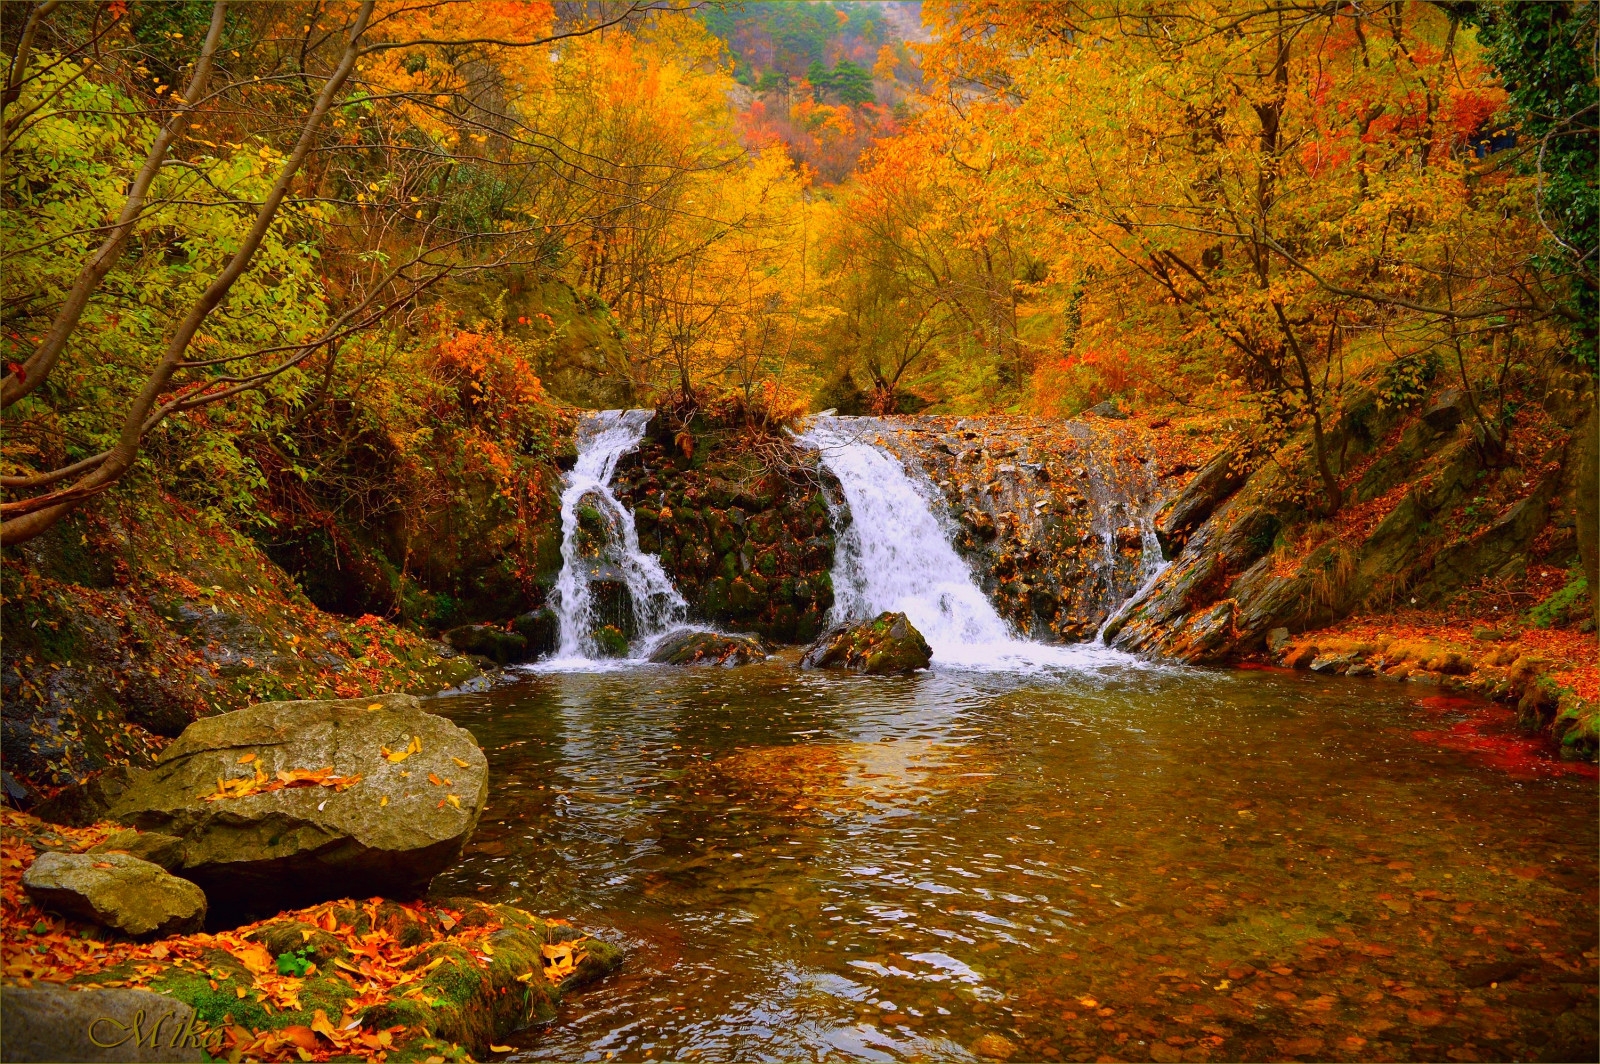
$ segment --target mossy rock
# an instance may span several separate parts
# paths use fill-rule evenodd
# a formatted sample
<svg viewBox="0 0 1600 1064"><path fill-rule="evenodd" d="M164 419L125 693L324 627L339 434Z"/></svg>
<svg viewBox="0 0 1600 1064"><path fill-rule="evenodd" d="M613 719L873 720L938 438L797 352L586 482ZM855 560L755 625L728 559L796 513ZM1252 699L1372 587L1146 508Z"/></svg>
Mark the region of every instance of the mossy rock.
<svg viewBox="0 0 1600 1064"><path fill-rule="evenodd" d="M904 613L884 612L872 621L833 630L809 647L802 659L803 667L849 669L873 675L907 674L930 666L932 652L923 636L912 625Z"/></svg>

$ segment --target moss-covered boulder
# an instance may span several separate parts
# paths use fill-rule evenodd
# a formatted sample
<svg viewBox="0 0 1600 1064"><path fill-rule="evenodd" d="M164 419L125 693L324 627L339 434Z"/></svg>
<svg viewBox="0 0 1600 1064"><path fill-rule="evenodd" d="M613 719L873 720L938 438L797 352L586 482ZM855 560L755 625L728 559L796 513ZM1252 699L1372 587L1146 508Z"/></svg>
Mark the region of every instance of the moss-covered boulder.
<svg viewBox="0 0 1600 1064"><path fill-rule="evenodd" d="M528 656L529 644L528 638L516 631L507 631L497 626L486 624L475 624L457 627L445 633L445 640L458 651L486 658L502 665L524 660Z"/></svg>
<svg viewBox="0 0 1600 1064"><path fill-rule="evenodd" d="M85 919L131 937L157 937L200 930L203 925L207 908L206 897L197 885L169 873L159 866L125 853L75 853L47 852L40 855L22 875L23 888L34 903L44 909Z"/></svg>
<svg viewBox="0 0 1600 1064"><path fill-rule="evenodd" d="M182 874L203 886L215 907L246 912L277 912L286 906L350 895L414 896L424 891L434 875L454 861L471 834L487 796L488 764L469 733L443 718L424 712L414 696L391 694L358 699L267 703L194 723L161 756L151 771L137 775L113 806L110 816L119 822L184 839Z"/></svg>
<svg viewBox="0 0 1600 1064"><path fill-rule="evenodd" d="M766 647L759 638L745 635L729 635L717 632L682 629L670 634L660 641L651 652L649 660L656 664L690 665L702 664L709 665L738 666L766 659Z"/></svg>
<svg viewBox="0 0 1600 1064"><path fill-rule="evenodd" d="M930 665L932 652L923 636L911 624L904 613L884 612L872 621L833 630L808 648L802 659L803 667L848 669L875 675L907 674Z"/></svg>
<svg viewBox="0 0 1600 1064"><path fill-rule="evenodd" d="M518 615L512 622L512 630L527 641L526 653L531 658L550 653L557 649L560 637L559 620L553 609L546 606Z"/></svg>

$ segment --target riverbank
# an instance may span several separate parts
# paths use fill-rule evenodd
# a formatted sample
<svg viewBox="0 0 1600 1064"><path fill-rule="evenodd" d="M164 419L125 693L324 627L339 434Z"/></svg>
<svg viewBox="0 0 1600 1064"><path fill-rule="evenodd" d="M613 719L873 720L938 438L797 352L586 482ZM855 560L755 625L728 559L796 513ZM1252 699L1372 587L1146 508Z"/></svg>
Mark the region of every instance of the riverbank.
<svg viewBox="0 0 1600 1064"><path fill-rule="evenodd" d="M553 1015L562 994L600 978L621 962L616 948L591 939L580 944L576 960L547 978L546 946L558 947L582 936L563 921L538 917L523 909L462 898L404 903L377 899L338 899L214 933L184 934L141 943L120 938L91 923L43 911L22 890L22 874L41 852L82 853L121 829L105 822L79 829L46 823L26 814L4 809L0 814L0 889L4 903L0 929L5 987L63 985L76 989L147 989L194 1008L200 1040L216 1058L263 1060L463 1061L486 1055L514 1031Z"/></svg>

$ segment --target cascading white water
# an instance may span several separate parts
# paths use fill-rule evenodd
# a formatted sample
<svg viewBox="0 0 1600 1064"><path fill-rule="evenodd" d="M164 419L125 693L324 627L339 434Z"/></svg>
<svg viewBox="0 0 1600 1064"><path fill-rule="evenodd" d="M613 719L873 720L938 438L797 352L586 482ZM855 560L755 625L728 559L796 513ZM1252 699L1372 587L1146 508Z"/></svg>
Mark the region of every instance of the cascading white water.
<svg viewBox="0 0 1600 1064"><path fill-rule="evenodd" d="M633 513L615 497L610 486L619 459L636 449L654 412L650 410L609 410L586 415L578 427L578 459L566 478L561 500L563 566L558 577L553 605L559 621L560 643L555 656L543 663L547 667L581 667L594 664L600 653L593 637L593 598L590 585L596 569L595 560L581 556L578 532L580 506L590 505L600 512L611 534L599 560L626 584L637 633L636 646L646 648L667 630L681 624L688 606L657 558L641 551Z"/></svg>
<svg viewBox="0 0 1600 1064"><path fill-rule="evenodd" d="M1006 670L1051 665L1074 666L1129 662L1129 657L1095 644L1049 646L1018 639L984 594L933 513L934 487L916 481L897 457L875 441L876 421L818 416L799 440L818 449L821 463L839 480L851 521L836 538L833 578L835 623L868 619L884 611L904 612L929 643L936 664Z"/></svg>

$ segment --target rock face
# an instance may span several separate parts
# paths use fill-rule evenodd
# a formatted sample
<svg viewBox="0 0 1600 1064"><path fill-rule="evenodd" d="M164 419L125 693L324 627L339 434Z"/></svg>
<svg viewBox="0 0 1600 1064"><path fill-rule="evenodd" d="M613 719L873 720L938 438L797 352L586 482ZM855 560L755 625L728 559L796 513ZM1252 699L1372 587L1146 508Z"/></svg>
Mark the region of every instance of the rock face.
<svg viewBox="0 0 1600 1064"><path fill-rule="evenodd" d="M1120 420L1095 417L1073 420L927 415L879 420L880 438L909 468L919 468L943 498L947 514L956 520L952 542L999 614L1030 639L1052 643L1090 641L1106 619L1144 582L1159 559L1153 537L1147 546L1143 528L1168 486L1150 459L1142 429Z"/></svg>
<svg viewBox="0 0 1600 1064"><path fill-rule="evenodd" d="M457 627L444 633L445 640L458 651L487 658L502 665L522 660L528 655L528 639L517 632L509 632L489 624L475 624Z"/></svg>
<svg viewBox="0 0 1600 1064"><path fill-rule="evenodd" d="M42 908L86 919L133 937L157 937L199 930L203 926L207 907L205 896L197 885L174 876L155 864L124 853L69 853L45 852L23 873L22 884L29 897Z"/></svg>
<svg viewBox="0 0 1600 1064"><path fill-rule="evenodd" d="M124 766L112 766L78 783L69 785L53 797L41 803L32 810L33 814L48 822L74 827L86 827L105 818L110 807L127 788L137 771Z"/></svg>
<svg viewBox="0 0 1600 1064"><path fill-rule="evenodd" d="M474 828L487 794L487 763L470 734L441 717L426 713L413 695L390 694L358 699L267 703L195 722L163 753L152 770L137 777L110 810L114 819L147 831L157 831L183 839L182 874L206 888L215 908L231 913L270 912L335 897L410 896L423 892L434 875L455 860ZM230 796L218 798L219 780L228 785Z"/></svg>
<svg viewBox="0 0 1600 1064"><path fill-rule="evenodd" d="M808 643L826 627L826 616L833 603L834 526L822 488L829 476L816 468L814 457L777 444L797 466L787 470L767 469L741 441L741 435L703 414L691 418L692 456L686 458L665 415L656 416L638 450L618 461L615 496L633 510L642 550L657 555L697 619L728 629L752 632L774 643Z"/></svg>
<svg viewBox="0 0 1600 1064"><path fill-rule="evenodd" d="M657 664L738 666L766 659L766 647L757 637L684 629L669 635L652 651L649 661Z"/></svg>
<svg viewBox="0 0 1600 1064"><path fill-rule="evenodd" d="M199 1034L193 1031L194 1010L189 1005L157 993L134 989L73 989L43 984L30 987L7 986L0 990L5 1022L3 1059L8 1062L186 1062L203 1060Z"/></svg>
<svg viewBox="0 0 1600 1064"><path fill-rule="evenodd" d="M873 675L907 674L930 666L931 650L924 638L911 624L904 613L885 612L872 621L837 629L824 636L807 649L802 659L803 667L849 669Z"/></svg>

